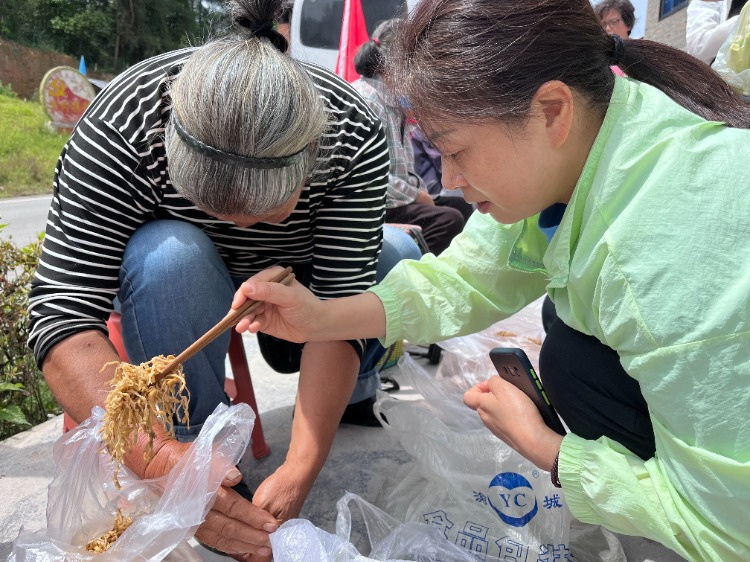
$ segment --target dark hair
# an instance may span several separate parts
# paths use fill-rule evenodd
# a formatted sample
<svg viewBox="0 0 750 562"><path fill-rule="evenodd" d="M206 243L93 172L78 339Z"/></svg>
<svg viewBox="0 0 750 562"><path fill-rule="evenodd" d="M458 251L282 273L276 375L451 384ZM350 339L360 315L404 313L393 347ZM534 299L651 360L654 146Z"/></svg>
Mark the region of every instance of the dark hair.
<svg viewBox="0 0 750 562"><path fill-rule="evenodd" d="M624 24L628 29L628 36L635 24L635 9L632 3L628 0L604 0L595 6L596 13L601 23L607 11L613 10L617 11L620 15Z"/></svg>
<svg viewBox="0 0 750 562"><path fill-rule="evenodd" d="M593 110L605 115L614 86L614 76L610 68L618 39L605 33L588 0L526 0L522 2L502 2L495 0L435 0L418 3L402 24L389 56L388 80L396 95L408 99L413 114L422 125L448 118L476 122L487 119L519 126L527 121L531 100L540 86L548 81L559 80L581 95ZM679 50L652 41L625 39L624 54L617 64L631 77L659 88L685 108L707 119L724 122L733 127L750 128L750 108L709 66Z"/></svg>
<svg viewBox="0 0 750 562"><path fill-rule="evenodd" d="M361 75L367 78L373 78L380 75L385 65L386 53L388 52L393 41L398 21L397 19L389 19L379 23L373 31L371 39L362 45L355 56L354 63L355 70Z"/></svg>
<svg viewBox="0 0 750 562"><path fill-rule="evenodd" d="M293 7L294 3L293 0L284 0L278 13L276 17L276 22L282 24L288 24L291 22Z"/></svg>

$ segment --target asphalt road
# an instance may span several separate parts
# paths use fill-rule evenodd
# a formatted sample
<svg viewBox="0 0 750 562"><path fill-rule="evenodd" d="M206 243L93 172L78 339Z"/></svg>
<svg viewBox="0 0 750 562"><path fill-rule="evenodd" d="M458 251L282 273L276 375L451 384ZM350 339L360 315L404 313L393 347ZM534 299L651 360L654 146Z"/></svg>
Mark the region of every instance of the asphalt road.
<svg viewBox="0 0 750 562"><path fill-rule="evenodd" d="M45 231L47 213L51 200L51 193L50 195L0 199L0 224L8 224L0 232L0 238L7 239L11 237L17 245L22 246L34 240L39 232Z"/></svg>

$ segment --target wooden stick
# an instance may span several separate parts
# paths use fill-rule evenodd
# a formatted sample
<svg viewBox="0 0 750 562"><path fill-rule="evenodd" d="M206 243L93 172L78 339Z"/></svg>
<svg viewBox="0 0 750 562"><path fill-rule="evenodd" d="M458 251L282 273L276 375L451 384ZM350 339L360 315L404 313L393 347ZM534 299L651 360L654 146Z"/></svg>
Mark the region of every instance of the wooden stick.
<svg viewBox="0 0 750 562"><path fill-rule="evenodd" d="M215 339L226 330L233 327L245 316L257 308L263 301L248 300L237 309L230 310L224 318L165 366L165 368L156 376L153 384L158 382L180 364L183 363ZM288 286L295 278L291 268L288 267L278 275L271 280Z"/></svg>

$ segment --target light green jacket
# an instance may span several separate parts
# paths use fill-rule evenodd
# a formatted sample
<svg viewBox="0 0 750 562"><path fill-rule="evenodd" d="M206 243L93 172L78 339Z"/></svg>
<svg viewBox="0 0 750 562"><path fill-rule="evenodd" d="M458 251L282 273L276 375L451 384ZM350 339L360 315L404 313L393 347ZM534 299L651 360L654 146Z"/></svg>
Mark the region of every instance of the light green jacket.
<svg viewBox="0 0 750 562"><path fill-rule="evenodd" d="M618 352L624 369L639 382L649 408L656 441L656 456L645 462L606 437L592 442L573 435L565 436L560 453L560 477L570 509L579 520L602 525L616 532L653 538L690 560L750 561L750 132L705 121L681 108L652 86L618 77L609 110L558 230L549 245L533 219L505 226L475 212L465 230L439 258L427 254L420 262L401 262L374 291L384 303L387 319L386 344L402 338L422 344L479 331L521 309L547 291L555 303L559 317L572 328L595 337Z"/></svg>

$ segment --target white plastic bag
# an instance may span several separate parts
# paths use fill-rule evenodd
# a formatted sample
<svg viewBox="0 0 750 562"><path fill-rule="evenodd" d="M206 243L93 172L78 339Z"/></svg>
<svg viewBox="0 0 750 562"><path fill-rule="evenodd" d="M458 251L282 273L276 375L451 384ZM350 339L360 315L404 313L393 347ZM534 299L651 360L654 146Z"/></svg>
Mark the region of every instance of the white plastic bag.
<svg viewBox="0 0 750 562"><path fill-rule="evenodd" d="M424 396L425 400L407 401L381 395L375 407L385 427L415 459L385 484L375 503L387 513L399 520L427 523L436 527L446 539L483 561L566 559L570 554L568 542L571 517L561 490L553 486L548 472L540 470L492 434L481 422L475 412L463 405L463 391L470 386L468 382L458 384L455 377L434 378L406 354L399 362L403 381ZM487 379L487 374L474 373L470 378Z"/></svg>
<svg viewBox="0 0 750 562"><path fill-rule="evenodd" d="M93 408L91 417L58 440L53 451L57 474L48 488L47 528L37 532L21 531L13 544L9 562L29 561L48 562L63 560L92 561L138 560L145 561L161 561L177 547L183 548L203 520L227 471L238 463L249 442L255 415L247 404L229 406L220 404L204 424L198 437L191 445L186 454L168 475L159 479L141 480L125 467L119 470L120 491L113 484L114 465L106 451L102 451L99 430L104 412L101 408ZM85 551L84 545L112 529L118 507L125 516L133 516L133 523L104 554Z"/></svg>
<svg viewBox="0 0 750 562"><path fill-rule="evenodd" d="M750 4L746 4L743 8L727 39L720 48L716 57L711 67L727 81L732 88L745 97L746 101L750 102Z"/></svg>
<svg viewBox="0 0 750 562"><path fill-rule="evenodd" d="M329 533L313 525L310 521L298 519L288 521L270 536L275 562L385 562L397 562L403 560L418 560L422 562L476 562L475 558L446 540L434 526L417 523L401 523L355 494L347 492L337 503L336 535ZM354 503L358 508L366 529L371 548L368 556L362 555L350 542L352 515L349 503Z"/></svg>
<svg viewBox="0 0 750 562"><path fill-rule="evenodd" d="M401 402L382 394L375 409L385 415L384 425L414 458L414 463L405 465L387 481L375 503L391 515L403 520L430 522L445 530L444 536L472 551L478 559L526 562L576 559L585 562L625 562L626 558L618 538L603 528L574 521L567 508L563 492L552 486L547 472L539 470L489 432L474 411L463 405L463 392L496 373L488 354L493 347L518 347L523 349L537 369L544 334L541 323L542 298L516 314L478 333L441 342L443 358L435 376L431 375L407 355L399 363L401 388L412 387L424 400Z"/></svg>

